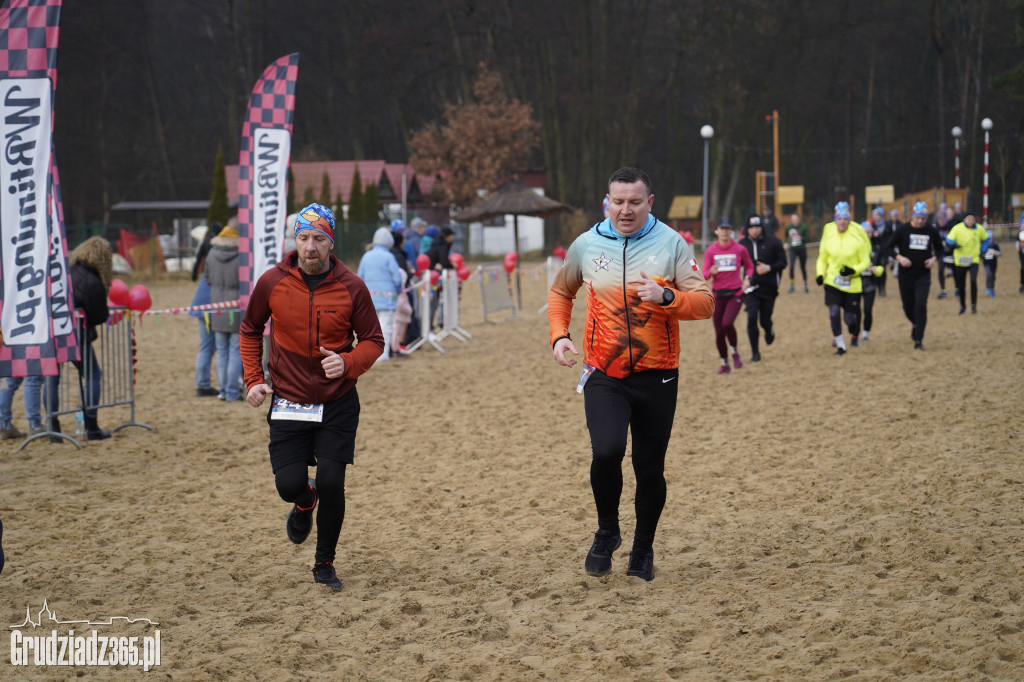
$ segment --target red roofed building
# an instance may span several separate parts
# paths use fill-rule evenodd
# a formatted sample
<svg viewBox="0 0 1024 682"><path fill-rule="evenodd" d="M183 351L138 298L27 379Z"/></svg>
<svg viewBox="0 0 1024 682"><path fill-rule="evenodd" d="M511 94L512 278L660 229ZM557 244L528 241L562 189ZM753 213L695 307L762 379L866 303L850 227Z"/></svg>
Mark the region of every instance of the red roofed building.
<svg viewBox="0 0 1024 682"><path fill-rule="evenodd" d="M402 180L404 167L406 188L406 203L411 205L423 202L433 187L434 179L426 176L417 176L408 164L389 164L382 160L362 160L358 161L317 161L301 162L293 161L290 165L294 180L293 194L300 201L310 187L314 196L319 196L325 171L328 175L332 199L340 193L343 202L348 203L354 174L357 167L364 187L376 183L381 203L402 202ZM237 205L238 191L238 164L225 167L229 204Z"/></svg>

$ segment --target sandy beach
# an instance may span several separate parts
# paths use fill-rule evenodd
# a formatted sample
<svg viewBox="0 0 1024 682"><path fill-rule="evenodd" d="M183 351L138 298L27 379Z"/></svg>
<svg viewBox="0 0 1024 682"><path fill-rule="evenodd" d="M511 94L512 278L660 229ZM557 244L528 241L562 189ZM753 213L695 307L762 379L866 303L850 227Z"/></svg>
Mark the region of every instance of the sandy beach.
<svg viewBox="0 0 1024 682"><path fill-rule="evenodd" d="M1020 417L1024 391L1024 295L1017 294L1018 260L1009 252L1000 268L997 298L980 297L978 314L957 315L958 302L931 297L924 353L913 349L894 279L876 305L871 340L835 358L820 289L780 295L775 314L778 338L758 363L719 377L711 321L683 323L679 406L667 460L668 498L655 544L656 579L649 583L625 577L628 538L606 578L586 577L582 564L597 524L588 479L590 448L575 371L554 365L547 342L546 283L538 262L526 262L519 318L484 323L476 279L463 292L462 325L473 337L373 367L357 384L362 407L355 463L347 475L347 511L336 564L345 589L335 594L312 582L313 539L296 547L285 538L286 505L276 494L268 459L265 409L195 397L196 320L183 315L147 315L137 322L136 418L156 431L129 427L79 450L68 444L0 442L0 508L7 565L0 577L0 609L9 634L46 602L60 620L149 619L153 624L119 622L89 629L125 636L161 634L161 660L147 679L198 680L336 679L340 680L1019 679L1024 675L1024 442ZM2 659L0 679L138 679L140 667L17 667ZM194 285L182 275L148 283L156 310L189 304ZM633 474L626 462L622 518L624 537L633 534ZM101 410L99 424L109 429L129 419L126 407ZM15 425L26 428L20 392L15 401ZM742 355L749 357L743 313L738 322ZM44 623L23 633L48 634L52 624Z"/></svg>

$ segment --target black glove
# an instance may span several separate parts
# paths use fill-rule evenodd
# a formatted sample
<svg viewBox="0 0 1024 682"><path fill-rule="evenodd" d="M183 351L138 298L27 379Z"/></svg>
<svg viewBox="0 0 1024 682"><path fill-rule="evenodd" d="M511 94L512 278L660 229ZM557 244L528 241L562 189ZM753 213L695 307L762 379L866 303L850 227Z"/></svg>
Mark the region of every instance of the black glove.
<svg viewBox="0 0 1024 682"><path fill-rule="evenodd" d="M824 280L823 276L819 275L818 275L815 280L818 286L822 286L824 281Z"/></svg>
<svg viewBox="0 0 1024 682"><path fill-rule="evenodd" d="M840 275L846 277L854 275L856 271L852 268L848 266L843 266L839 272Z"/></svg>

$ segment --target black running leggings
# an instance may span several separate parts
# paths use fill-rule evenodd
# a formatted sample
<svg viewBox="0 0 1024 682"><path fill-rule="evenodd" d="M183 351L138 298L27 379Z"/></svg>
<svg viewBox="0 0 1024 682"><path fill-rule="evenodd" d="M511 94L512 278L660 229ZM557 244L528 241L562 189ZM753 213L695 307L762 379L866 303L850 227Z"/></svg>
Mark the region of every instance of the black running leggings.
<svg viewBox="0 0 1024 682"><path fill-rule="evenodd" d="M747 316L747 333L752 353L759 353L759 339L758 320L767 335L772 329L772 317L775 301L775 296L760 296L755 293L746 295L745 300Z"/></svg>
<svg viewBox="0 0 1024 682"><path fill-rule="evenodd" d="M978 274L979 266L975 262L968 267L954 266L954 278L955 284L958 290L961 307L965 307L966 281L969 272L971 289L970 296L971 304L976 306L978 297Z"/></svg>
<svg viewBox="0 0 1024 682"><path fill-rule="evenodd" d="M807 282L806 263L807 257L806 249L802 248L790 248L789 276L790 280L794 280L795 266L798 260L804 283L805 285Z"/></svg>
<svg viewBox="0 0 1024 682"><path fill-rule="evenodd" d="M635 506L636 522L634 545L639 548L652 548L659 519L666 500L666 483L664 477L665 456L672 428L679 386L678 369L642 371L622 379L612 378L597 370L592 374L584 389L586 420L592 443L592 458L590 477L600 529L619 533L619 506L623 483L621 463L625 456L628 430L632 437L632 462L636 480Z"/></svg>
<svg viewBox="0 0 1024 682"><path fill-rule="evenodd" d="M345 482L346 464L321 458L317 463L316 480L318 503L316 514L317 538L315 559L317 563L334 561L336 547L345 514ZM297 462L283 466L275 472L275 483L279 494L284 501L307 508L313 501L313 495L308 485L307 462Z"/></svg>
<svg viewBox="0 0 1024 682"><path fill-rule="evenodd" d="M866 287L862 293L862 318L864 331L870 332L873 320L873 307L877 293L877 289L873 286L869 291Z"/></svg>
<svg viewBox="0 0 1024 682"><path fill-rule="evenodd" d="M904 313L907 318L912 324L912 340L917 341L922 341L927 321L927 300L929 293L931 278L930 270L918 275L905 275L901 273L897 279Z"/></svg>

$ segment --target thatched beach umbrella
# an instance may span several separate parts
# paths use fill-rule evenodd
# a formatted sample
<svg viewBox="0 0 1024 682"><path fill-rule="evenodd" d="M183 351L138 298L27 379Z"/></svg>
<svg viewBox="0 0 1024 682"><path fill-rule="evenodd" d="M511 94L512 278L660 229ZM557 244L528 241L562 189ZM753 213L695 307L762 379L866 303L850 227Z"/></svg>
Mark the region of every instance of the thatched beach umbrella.
<svg viewBox="0 0 1024 682"><path fill-rule="evenodd" d="M571 207L537 193L531 188L516 180L510 180L473 205L453 216L452 220L462 223L480 222L494 217L512 214L514 219L513 228L514 252L519 256L518 228L518 216L546 217L557 213L571 211ZM517 267L517 299L519 295L518 264Z"/></svg>

